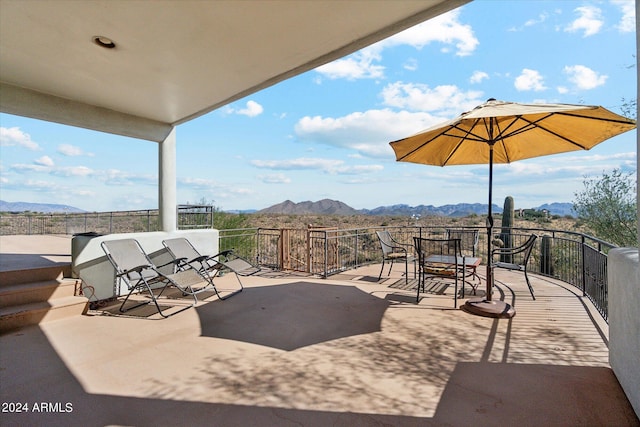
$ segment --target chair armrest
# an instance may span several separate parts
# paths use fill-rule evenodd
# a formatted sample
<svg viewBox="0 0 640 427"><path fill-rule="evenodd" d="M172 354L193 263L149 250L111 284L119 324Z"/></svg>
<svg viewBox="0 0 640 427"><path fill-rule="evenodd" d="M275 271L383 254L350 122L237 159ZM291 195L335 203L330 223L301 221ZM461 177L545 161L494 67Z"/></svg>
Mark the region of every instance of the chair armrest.
<svg viewBox="0 0 640 427"><path fill-rule="evenodd" d="M491 253L494 254L516 254L525 251L532 243L531 241L527 241L526 243L517 247L513 248L500 248L492 249Z"/></svg>
<svg viewBox="0 0 640 427"><path fill-rule="evenodd" d="M156 270L154 266L150 264L146 264L144 265L140 265L119 273L115 277L120 277L132 273L136 273L140 274L140 272L147 269Z"/></svg>

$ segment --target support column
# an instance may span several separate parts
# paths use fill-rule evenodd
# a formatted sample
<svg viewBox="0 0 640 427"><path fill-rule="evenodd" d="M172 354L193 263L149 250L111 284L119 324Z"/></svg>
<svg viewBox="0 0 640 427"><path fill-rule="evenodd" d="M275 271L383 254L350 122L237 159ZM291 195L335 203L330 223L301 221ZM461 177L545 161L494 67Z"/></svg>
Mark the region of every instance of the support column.
<svg viewBox="0 0 640 427"><path fill-rule="evenodd" d="M174 126L171 131L164 140L159 145L159 193L158 197L159 211L159 216L161 231L171 232L177 229L177 210L176 159L176 129Z"/></svg>

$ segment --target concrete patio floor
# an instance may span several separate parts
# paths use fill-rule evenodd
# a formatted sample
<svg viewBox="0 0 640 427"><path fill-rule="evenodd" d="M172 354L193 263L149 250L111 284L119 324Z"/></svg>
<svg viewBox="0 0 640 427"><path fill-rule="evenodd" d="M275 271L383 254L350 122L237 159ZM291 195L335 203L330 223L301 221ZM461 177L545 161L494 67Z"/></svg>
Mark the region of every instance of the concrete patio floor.
<svg viewBox="0 0 640 427"><path fill-rule="evenodd" d="M143 310L126 316L112 315L109 306L93 310L87 315L48 323L0 336L0 393L3 406L0 425L164 426L189 425L242 426L332 425L345 426L393 425L404 426L553 426L626 426L640 424L608 364L607 327L588 300L570 286L548 278L531 276L537 299L532 301L521 274L498 270L496 296L514 304L518 314L512 319L492 319L473 316L453 307L453 294L427 295L416 305L414 293L394 287L401 278L401 268L395 268L388 280L377 281L379 265L371 265L324 279L295 274L266 274L245 279L245 291L223 302L211 297L194 308L164 320ZM232 290L236 285L231 274L217 281L220 290ZM25 405L29 412L5 412L11 402ZM7 238L0 238L3 255L7 253ZM186 300L175 300L166 305L184 305ZM42 254L61 255L45 249Z"/></svg>

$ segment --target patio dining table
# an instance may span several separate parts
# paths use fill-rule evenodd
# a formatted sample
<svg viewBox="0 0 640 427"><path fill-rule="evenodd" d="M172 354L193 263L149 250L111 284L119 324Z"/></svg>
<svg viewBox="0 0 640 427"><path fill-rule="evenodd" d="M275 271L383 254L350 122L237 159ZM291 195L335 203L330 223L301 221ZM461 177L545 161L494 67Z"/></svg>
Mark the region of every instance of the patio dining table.
<svg viewBox="0 0 640 427"><path fill-rule="evenodd" d="M480 283L480 279L477 273L477 268L481 262L481 258L477 257L471 257L448 255L441 255L431 254L425 260L426 264L438 265L446 268L458 265L459 266L464 266L465 271L468 270L472 273L470 274L474 279L478 279L478 283L474 283L466 280L466 273L463 277L463 281L467 283L472 287L474 296L476 294L477 288ZM463 282L462 292L462 296L464 299L464 284Z"/></svg>

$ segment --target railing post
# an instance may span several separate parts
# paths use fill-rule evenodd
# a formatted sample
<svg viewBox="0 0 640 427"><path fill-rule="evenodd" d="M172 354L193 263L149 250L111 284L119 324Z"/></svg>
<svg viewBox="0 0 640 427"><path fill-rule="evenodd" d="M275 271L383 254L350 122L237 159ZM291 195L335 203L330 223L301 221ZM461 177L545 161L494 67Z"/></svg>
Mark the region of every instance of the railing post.
<svg viewBox="0 0 640 427"><path fill-rule="evenodd" d="M354 265L356 268L359 267L358 259L359 251L359 229L356 229L356 233L355 240L356 238L355 245L355 260Z"/></svg>
<svg viewBox="0 0 640 427"><path fill-rule="evenodd" d="M324 230L324 278L326 279L328 276L328 235L326 230Z"/></svg>
<svg viewBox="0 0 640 427"><path fill-rule="evenodd" d="M585 251L585 236L581 234L581 260L582 276L581 285L583 293L583 296L586 296L586 272Z"/></svg>

